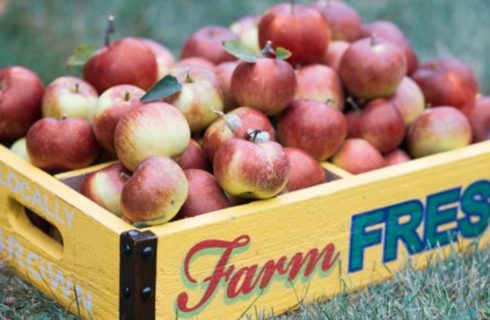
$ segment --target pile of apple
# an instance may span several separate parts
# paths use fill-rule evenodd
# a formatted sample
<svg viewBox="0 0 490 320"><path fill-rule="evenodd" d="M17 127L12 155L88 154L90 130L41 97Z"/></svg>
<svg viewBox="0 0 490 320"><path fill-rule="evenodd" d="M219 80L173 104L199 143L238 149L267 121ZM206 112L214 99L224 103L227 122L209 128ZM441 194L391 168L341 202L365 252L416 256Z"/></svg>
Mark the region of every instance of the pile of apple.
<svg viewBox="0 0 490 320"><path fill-rule="evenodd" d="M33 72L21 67L10 67L0 71L0 140L7 144L17 141L10 147L34 165L50 173L87 167L97 162L114 160L118 162L85 176L80 192L110 211L136 226L153 225L217 210L252 199L266 199L284 193L326 182L326 175L320 163L328 161L354 175L421 157L458 148L490 138L490 97L481 97L473 70L455 58L441 57L421 65L408 39L396 25L387 21L378 21L365 25L357 12L342 1L330 0L309 4L281 3L273 6L260 17L246 17L237 21L229 28L209 26L197 30L184 44L179 62L168 49L152 40L127 37L111 43L112 21L109 25L105 46L90 56L84 65L82 79L67 76L56 79L44 89L42 82Z"/></svg>

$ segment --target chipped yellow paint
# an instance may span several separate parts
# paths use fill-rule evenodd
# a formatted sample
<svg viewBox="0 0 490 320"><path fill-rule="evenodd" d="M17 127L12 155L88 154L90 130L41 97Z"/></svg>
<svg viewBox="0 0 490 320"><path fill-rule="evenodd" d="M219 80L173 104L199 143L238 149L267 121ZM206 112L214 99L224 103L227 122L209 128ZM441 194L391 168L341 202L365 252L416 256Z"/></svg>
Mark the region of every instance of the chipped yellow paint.
<svg viewBox="0 0 490 320"><path fill-rule="evenodd" d="M468 214L478 212L490 215L490 205L484 203L490 180L490 142L484 142L461 149L356 176L351 175L329 164L322 164L334 181L274 198L225 209L210 214L149 228L158 238L156 298L156 318L235 319L245 314L258 315L283 312L298 305L301 300L308 303L318 299L330 297L344 290L354 290L388 279L410 261L417 268L423 268L433 259L445 257L453 247L461 251L473 243L478 235L480 247L490 242L490 233L485 223L475 215L469 219ZM73 290L75 283L82 298L83 317L97 319L118 319L119 235L131 227L57 180L26 163L5 148L0 147L0 257L40 289L76 312ZM57 227L62 234L64 246L29 225L23 213L22 205L28 207ZM428 248L434 238L443 241L447 230L460 231L453 244L434 249ZM73 178L91 172L92 168L80 172L62 174L61 178ZM65 281L60 285L55 282L60 273ZM392 230L406 230L403 235Z"/></svg>

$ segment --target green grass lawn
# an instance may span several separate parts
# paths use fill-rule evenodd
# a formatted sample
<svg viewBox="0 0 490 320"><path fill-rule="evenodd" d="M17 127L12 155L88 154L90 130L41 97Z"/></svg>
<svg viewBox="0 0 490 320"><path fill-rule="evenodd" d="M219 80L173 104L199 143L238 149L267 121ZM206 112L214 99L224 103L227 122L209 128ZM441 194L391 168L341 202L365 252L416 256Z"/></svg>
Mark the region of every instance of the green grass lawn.
<svg viewBox="0 0 490 320"><path fill-rule="evenodd" d="M457 255L453 252L449 259L432 264L425 271L418 271L408 268L395 275L391 281L372 286L365 290L349 294L342 294L326 302L302 303L299 309L281 316L269 318L272 320L360 319L445 319L449 320L464 319L490 319L490 249ZM0 266L0 320L7 319L76 319L50 299L28 285L5 268Z"/></svg>
<svg viewBox="0 0 490 320"><path fill-rule="evenodd" d="M65 61L79 44L88 43L97 46L102 44L105 19L110 14L115 14L117 21L117 37L130 36L149 37L164 43L177 55L184 40L197 28L209 24L228 25L243 15L260 14L276 0L250 0L246 1L228 0L101 0L43 1L0 0L0 68L10 65L23 65L34 69L46 83L59 76L71 73L65 66ZM425 271L406 270L396 275L393 281L371 287L358 293L341 295L328 302L309 304L290 314L275 319L490 319L490 249L459 257L453 256L449 260L432 265ZM396 22L410 38L422 61L442 55L454 55L470 65L475 71L480 81L482 94L490 94L490 39L487 34L490 29L490 0L348 0L357 9L367 22L379 19L387 19ZM0 265L0 319L68 319L73 318L54 302L36 291L5 268Z"/></svg>

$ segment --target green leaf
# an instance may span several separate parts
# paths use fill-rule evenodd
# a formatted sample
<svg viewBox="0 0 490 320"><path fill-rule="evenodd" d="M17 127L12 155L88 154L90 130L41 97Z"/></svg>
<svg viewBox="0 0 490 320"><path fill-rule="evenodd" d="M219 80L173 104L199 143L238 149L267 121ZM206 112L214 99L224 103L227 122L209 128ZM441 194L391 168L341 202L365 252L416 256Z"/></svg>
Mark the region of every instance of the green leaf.
<svg viewBox="0 0 490 320"><path fill-rule="evenodd" d="M182 89L182 86L174 76L170 75L166 75L151 88L141 99L141 103L147 103L161 100L166 97L170 96L178 92Z"/></svg>
<svg viewBox="0 0 490 320"><path fill-rule="evenodd" d="M250 63L254 63L256 62L258 57L253 52L242 45L239 41L235 40L229 40L223 42L223 45L226 51L232 55L243 61Z"/></svg>
<svg viewBox="0 0 490 320"><path fill-rule="evenodd" d="M68 59L66 64L68 68L77 67L83 67L85 64L95 52L96 50L92 45L88 44L83 44L76 48L74 52Z"/></svg>
<svg viewBox="0 0 490 320"><path fill-rule="evenodd" d="M292 56L292 52L282 47L278 47L275 49L276 53L276 59L282 60L286 60Z"/></svg>

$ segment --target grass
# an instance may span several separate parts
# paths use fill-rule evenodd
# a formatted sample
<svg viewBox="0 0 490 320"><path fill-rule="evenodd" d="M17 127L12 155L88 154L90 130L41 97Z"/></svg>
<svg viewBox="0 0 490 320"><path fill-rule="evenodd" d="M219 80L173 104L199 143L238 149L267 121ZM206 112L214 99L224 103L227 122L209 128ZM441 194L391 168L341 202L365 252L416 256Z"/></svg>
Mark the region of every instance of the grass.
<svg viewBox="0 0 490 320"><path fill-rule="evenodd" d="M105 19L110 13L117 17L117 38L128 35L153 38L165 44L177 55L184 40L198 27L208 24L228 25L243 15L259 14L276 1L270 0L241 1L221 0L138 0L76 0L68 1L46 0L40 1L0 0L0 67L17 64L33 68L47 83L57 77L71 72L63 64L76 47L83 43L99 46L102 42ZM452 256L449 260L432 265L424 272L407 269L396 276L394 280L357 293L341 295L327 302L303 306L293 313L274 319L490 319L490 249L456 257ZM482 94L490 94L490 44L487 33L490 28L490 0L348 0L361 14L366 22L378 19L387 19L395 22L406 32L422 61L442 55L454 55L470 65L475 71L480 81ZM15 276L4 267L0 266L0 319L73 319L62 308Z"/></svg>
<svg viewBox="0 0 490 320"><path fill-rule="evenodd" d="M449 320L460 319L490 319L490 248L482 251L478 250L462 254L451 253L449 259L431 264L427 269L420 271L408 267L401 272L396 274L392 280L355 293L345 293L325 302L315 302L311 304L302 304L299 309L281 316L269 318L269 320L363 319L445 319ZM18 278L4 267L0 266L0 320L9 319L76 319L57 304Z"/></svg>

